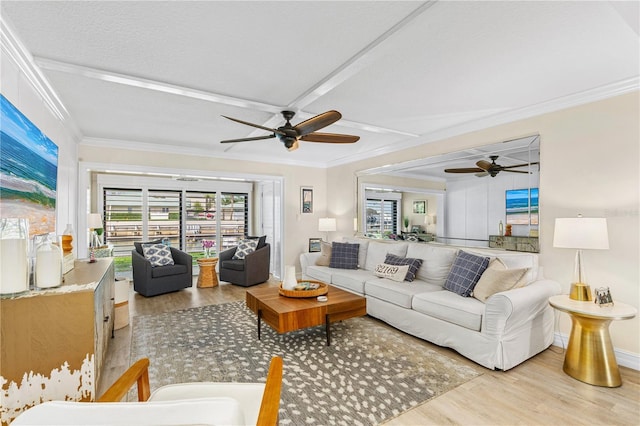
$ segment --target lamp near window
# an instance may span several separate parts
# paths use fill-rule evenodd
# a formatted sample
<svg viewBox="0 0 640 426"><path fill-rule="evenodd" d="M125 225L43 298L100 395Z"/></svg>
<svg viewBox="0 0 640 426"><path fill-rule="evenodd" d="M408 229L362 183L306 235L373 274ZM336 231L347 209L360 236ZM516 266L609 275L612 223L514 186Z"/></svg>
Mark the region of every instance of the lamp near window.
<svg viewBox="0 0 640 426"><path fill-rule="evenodd" d="M333 232L336 231L336 219L334 218L320 218L319 221L319 225L318 230L321 232L326 232L327 234L327 243L329 240L329 232Z"/></svg>
<svg viewBox="0 0 640 426"><path fill-rule="evenodd" d="M98 213L90 213L88 216L88 227L90 230L90 247L98 247L101 245L96 229L101 229L103 226L101 215Z"/></svg>
<svg viewBox="0 0 640 426"><path fill-rule="evenodd" d="M583 249L609 249L608 235L606 218L584 218L580 215L576 218L556 218L555 225L553 246L559 248L570 248L577 249L574 266L574 277L571 285L569 297L574 300L585 301L591 301L592 297L590 288L586 281L582 252Z"/></svg>

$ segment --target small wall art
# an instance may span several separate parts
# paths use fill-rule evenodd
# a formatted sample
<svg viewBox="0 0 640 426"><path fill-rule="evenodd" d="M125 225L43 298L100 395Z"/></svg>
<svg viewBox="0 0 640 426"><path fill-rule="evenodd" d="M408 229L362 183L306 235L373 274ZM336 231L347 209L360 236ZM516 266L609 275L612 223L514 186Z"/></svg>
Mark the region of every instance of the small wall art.
<svg viewBox="0 0 640 426"><path fill-rule="evenodd" d="M321 250L321 243L322 239L320 238L309 238L309 252L311 253L316 252L320 252Z"/></svg>
<svg viewBox="0 0 640 426"><path fill-rule="evenodd" d="M313 187L301 187L301 213L313 213Z"/></svg>
<svg viewBox="0 0 640 426"><path fill-rule="evenodd" d="M426 214L427 204L426 200L415 200L417 201L413 201L413 214Z"/></svg>

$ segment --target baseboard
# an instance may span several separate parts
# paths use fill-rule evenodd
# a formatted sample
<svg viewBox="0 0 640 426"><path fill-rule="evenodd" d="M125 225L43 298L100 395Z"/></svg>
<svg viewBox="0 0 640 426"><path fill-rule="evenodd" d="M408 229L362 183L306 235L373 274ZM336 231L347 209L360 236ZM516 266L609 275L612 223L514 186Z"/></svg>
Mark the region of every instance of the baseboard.
<svg viewBox="0 0 640 426"><path fill-rule="evenodd" d="M638 354L619 349L614 348L614 352L618 365L640 371L640 355ZM553 345L561 348L566 349L567 344L568 340L568 336L559 332L555 332L554 337Z"/></svg>

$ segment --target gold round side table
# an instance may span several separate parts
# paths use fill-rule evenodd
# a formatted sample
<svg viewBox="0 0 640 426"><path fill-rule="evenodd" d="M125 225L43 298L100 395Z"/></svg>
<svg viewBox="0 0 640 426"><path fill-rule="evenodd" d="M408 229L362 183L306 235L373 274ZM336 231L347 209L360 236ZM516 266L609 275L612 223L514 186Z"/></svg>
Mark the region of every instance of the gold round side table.
<svg viewBox="0 0 640 426"><path fill-rule="evenodd" d="M197 283L197 288L208 288L218 286L219 283L215 269L219 259L217 258L203 258L197 260L199 267L199 273Z"/></svg>
<svg viewBox="0 0 640 426"><path fill-rule="evenodd" d="M637 313L636 307L617 302L612 306L601 306L589 301L578 301L570 299L568 295L558 295L550 297L549 302L552 307L558 310L569 314L572 321L572 328L570 334L563 367L563 371L573 378L592 385L610 387L619 387L622 383L609 332L609 324L614 320L632 319Z"/></svg>

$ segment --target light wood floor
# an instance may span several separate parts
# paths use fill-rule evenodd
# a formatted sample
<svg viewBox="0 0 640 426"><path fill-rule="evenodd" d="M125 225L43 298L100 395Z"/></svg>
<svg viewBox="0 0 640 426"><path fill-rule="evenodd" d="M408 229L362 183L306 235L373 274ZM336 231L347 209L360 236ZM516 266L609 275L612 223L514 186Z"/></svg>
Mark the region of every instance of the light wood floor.
<svg viewBox="0 0 640 426"><path fill-rule="evenodd" d="M623 385L618 388L605 388L588 385L569 377L562 372L563 353L561 348L553 346L541 354L506 372L493 371L482 368L482 375L390 421L387 425L598 425L640 425L640 372L621 367ZM196 288L194 279L194 286L187 290L149 298L131 292L129 306L131 316L155 314L193 307L244 300L245 288L224 283L214 288ZM111 340L99 387L99 395L128 367L131 337L131 326L115 331L115 338ZM443 352L461 362L475 364L451 350L426 343L432 349Z"/></svg>

